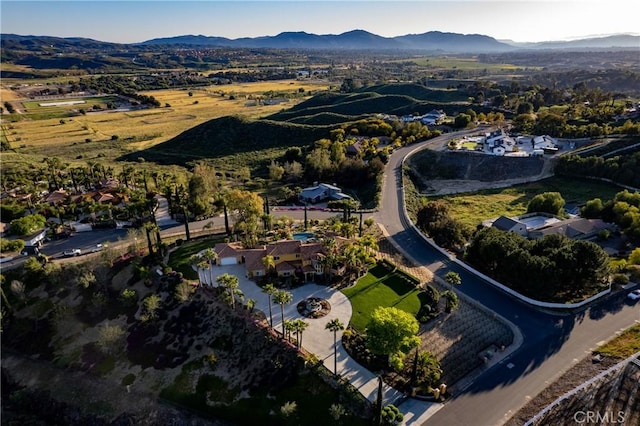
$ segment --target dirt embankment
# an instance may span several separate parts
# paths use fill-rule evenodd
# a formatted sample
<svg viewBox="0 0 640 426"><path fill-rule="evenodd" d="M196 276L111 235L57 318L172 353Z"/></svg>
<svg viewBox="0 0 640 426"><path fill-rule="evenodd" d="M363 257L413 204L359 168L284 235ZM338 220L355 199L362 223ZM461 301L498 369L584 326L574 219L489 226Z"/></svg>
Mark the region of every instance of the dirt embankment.
<svg viewBox="0 0 640 426"><path fill-rule="evenodd" d="M578 413L577 419L581 419L580 412L597 412L603 415L607 413L616 415L610 420L623 419L618 423L631 424L637 424L640 419L638 391L638 386L640 375L640 368L635 364L629 363L626 368L622 368L598 381L588 388L568 398L534 424L539 425L553 424L555 425L580 423L573 418ZM591 357L587 357L576 364L557 380L531 400L508 421L504 426L515 426L524 424L559 397L586 382L600 373L617 364L622 359L605 357L600 363L593 363ZM617 413L623 413L620 419Z"/></svg>
<svg viewBox="0 0 640 426"><path fill-rule="evenodd" d="M504 187L516 184L531 182L552 176L553 172L552 158L528 157L500 157L471 152L441 152L430 150L424 150L411 157L407 163L410 168L411 177L421 193L428 195L441 195Z"/></svg>

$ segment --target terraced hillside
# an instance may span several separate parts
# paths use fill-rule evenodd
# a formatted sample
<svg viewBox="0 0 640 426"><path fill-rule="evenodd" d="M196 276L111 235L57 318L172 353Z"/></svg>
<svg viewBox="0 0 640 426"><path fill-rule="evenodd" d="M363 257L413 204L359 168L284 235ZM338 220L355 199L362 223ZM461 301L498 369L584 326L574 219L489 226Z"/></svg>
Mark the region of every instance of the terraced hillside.
<svg viewBox="0 0 640 426"><path fill-rule="evenodd" d="M318 122L329 124L326 115L322 121L317 117L326 114L332 114L331 118L335 119L334 123L356 120L363 115L380 113L398 115L417 113L423 114L433 109L442 110L449 115L466 110L469 105L469 92L465 89L430 89L418 84L408 83L371 86L359 89L351 93L327 93L316 96L289 109L270 116L271 120L311 124Z"/></svg>
<svg viewBox="0 0 640 426"><path fill-rule="evenodd" d="M637 355L629 361L623 362L618 368L614 367L596 378L570 392L526 424L531 426L546 425L573 425L582 421L588 412L595 413L600 416L597 424L616 424L635 425L640 424L640 361Z"/></svg>

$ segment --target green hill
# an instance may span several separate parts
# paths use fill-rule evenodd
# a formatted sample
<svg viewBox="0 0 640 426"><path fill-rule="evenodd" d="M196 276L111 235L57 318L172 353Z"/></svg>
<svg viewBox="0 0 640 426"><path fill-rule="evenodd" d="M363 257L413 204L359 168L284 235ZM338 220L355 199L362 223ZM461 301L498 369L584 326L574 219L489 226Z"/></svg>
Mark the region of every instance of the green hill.
<svg viewBox="0 0 640 426"><path fill-rule="evenodd" d="M342 123L359 119L363 115L380 113L396 115L401 115L415 113L423 114L433 109L439 109L450 115L455 114L468 108L468 94L463 90L439 90L429 89L419 84L407 83L398 83L364 87L353 93L344 94L332 93L325 93L314 97L288 110L277 113L268 118L272 120L306 123ZM323 116L319 121L311 120L305 117L318 117L321 114L334 114L329 121L329 116ZM341 121L331 121L333 119Z"/></svg>
<svg viewBox="0 0 640 426"><path fill-rule="evenodd" d="M145 150L128 154L121 159L131 161L141 158L161 164L171 164L184 165L192 161L207 158L229 166L230 156L235 156L235 162L244 161L249 168L264 165L265 159L280 155L287 148L293 146L307 146L319 139L329 137L329 131L341 124L362 119L371 114L382 114L401 115L415 113L423 114L433 109L443 110L447 115L453 115L468 108L464 91L454 90L433 90L417 84L399 83L373 86L360 89L353 93L322 93L289 109L260 120L250 120L237 117L223 117L209 121L184 132L172 139Z"/></svg>
<svg viewBox="0 0 640 426"><path fill-rule="evenodd" d="M384 95L388 94L395 95L402 95L411 97L418 101L425 101L438 103L459 102L468 102L468 94L464 91L454 89L446 90L430 89L422 85L411 83L399 83L397 84L386 84L368 87L359 91L364 90Z"/></svg>
<svg viewBox="0 0 640 426"><path fill-rule="evenodd" d="M369 116L368 114L357 116L353 116L326 112L322 112L314 115L304 116L297 116L287 121L293 123L311 125L331 125L344 123L364 119Z"/></svg>
<svg viewBox="0 0 640 426"><path fill-rule="evenodd" d="M234 116L230 116L211 120L186 131L170 140L145 150L128 154L121 160L134 161L140 157L161 164L176 164L183 165L190 161L206 158L220 158L236 154L296 146L305 146L310 144L314 141L329 136L330 126L313 126L267 120L250 120Z"/></svg>

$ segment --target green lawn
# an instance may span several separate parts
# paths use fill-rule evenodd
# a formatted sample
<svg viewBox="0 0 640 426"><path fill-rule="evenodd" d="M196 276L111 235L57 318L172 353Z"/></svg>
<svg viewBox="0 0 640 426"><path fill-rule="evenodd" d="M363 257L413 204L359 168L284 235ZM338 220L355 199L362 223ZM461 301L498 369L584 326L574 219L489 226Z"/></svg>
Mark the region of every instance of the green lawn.
<svg viewBox="0 0 640 426"><path fill-rule="evenodd" d="M383 266L376 265L352 287L342 291L351 301L353 312L350 324L353 328L359 331L364 331L373 311L378 307L395 307L416 316L421 304L419 297L419 290L398 273L391 272Z"/></svg>
<svg viewBox="0 0 640 426"><path fill-rule="evenodd" d="M198 253L203 250L214 247L216 243L223 242L223 237L210 239L209 238L192 242L186 243L170 254L168 265L174 270L183 273L184 278L194 280L198 279L198 274L192 267L190 261L191 256Z"/></svg>
<svg viewBox="0 0 640 426"><path fill-rule="evenodd" d="M559 192L568 204L582 204L593 198L601 198L604 202L613 198L615 194L621 190L619 187L607 183L562 177L553 177L536 182L499 189L481 191L470 194L448 195L441 198L449 207L451 215L465 224L474 228L483 221L503 215L508 216L514 216L526 213L528 203L535 195L545 192Z"/></svg>

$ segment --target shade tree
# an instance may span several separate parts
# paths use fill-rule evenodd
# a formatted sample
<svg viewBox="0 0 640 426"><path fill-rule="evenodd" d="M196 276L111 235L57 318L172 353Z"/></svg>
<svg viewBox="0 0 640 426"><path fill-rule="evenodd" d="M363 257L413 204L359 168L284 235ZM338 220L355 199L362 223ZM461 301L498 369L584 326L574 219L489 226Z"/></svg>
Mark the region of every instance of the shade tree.
<svg viewBox="0 0 640 426"><path fill-rule="evenodd" d="M419 328L418 322L414 316L406 312L396 308L390 307L379 307L374 310L366 327L366 343L367 347L372 353L380 355L388 355L391 366L400 371L403 367L403 359L406 352L420 343L417 333Z"/></svg>

